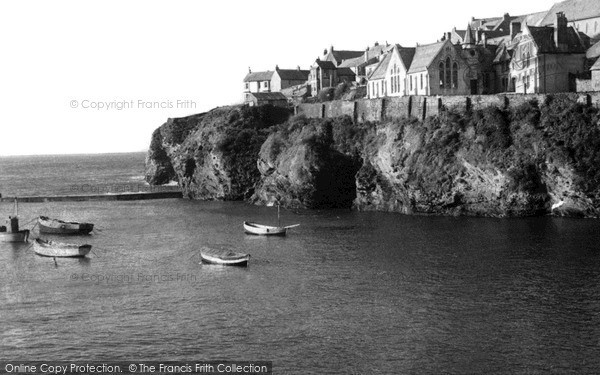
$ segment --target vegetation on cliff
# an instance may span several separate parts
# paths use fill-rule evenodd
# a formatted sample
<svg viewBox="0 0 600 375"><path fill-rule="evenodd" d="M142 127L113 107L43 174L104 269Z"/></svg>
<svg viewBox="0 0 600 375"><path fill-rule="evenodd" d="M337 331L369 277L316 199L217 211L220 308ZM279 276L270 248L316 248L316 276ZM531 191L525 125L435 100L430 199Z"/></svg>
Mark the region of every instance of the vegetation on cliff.
<svg viewBox="0 0 600 375"><path fill-rule="evenodd" d="M553 214L600 217L600 116L597 108L577 102L568 96L549 96L543 104L533 101L511 108L490 107L471 111L444 110L437 116L421 121L411 118L370 123L355 123L349 116L330 119L308 119L302 116L288 118L289 112L271 107L227 107L184 119L169 120L153 140L148 159L165 159L160 151L162 146L186 195L201 199L242 199L264 204L280 200L285 206L310 208L349 207L364 210L380 210L413 213L457 214L499 216Z"/></svg>

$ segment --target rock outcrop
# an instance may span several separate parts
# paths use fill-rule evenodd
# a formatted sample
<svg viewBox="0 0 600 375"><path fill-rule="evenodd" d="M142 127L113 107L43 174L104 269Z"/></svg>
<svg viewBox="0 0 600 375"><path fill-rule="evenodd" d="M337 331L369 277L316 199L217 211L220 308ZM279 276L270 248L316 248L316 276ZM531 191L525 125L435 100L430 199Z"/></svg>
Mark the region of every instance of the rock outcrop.
<svg viewBox="0 0 600 375"><path fill-rule="evenodd" d="M259 204L268 204L278 201L287 207L308 208L354 207L359 210L372 210L419 214L506 216L552 215L587 217L600 217L600 130L598 109L560 96L548 98L545 103L530 102L515 108L490 108L469 112L443 111L440 115L423 121L408 119L357 124L349 117L329 119L309 119L299 116L286 120L288 114L270 106L257 108L239 107L220 108L204 114L169 121L155 132L147 163L147 181L158 184L175 175L187 198L245 200Z"/></svg>
<svg viewBox="0 0 600 375"><path fill-rule="evenodd" d="M269 106L263 107L250 107L235 106L218 108L206 113L175 119L170 119L156 131L160 134L153 137L152 147L148 150L146 180L151 184L156 181L165 181L166 177L153 173L168 169L168 163L159 157L166 154L174 171L174 175L185 196L192 199L213 200L241 200L250 198L260 177L256 162L259 150L267 137L269 127L286 121L290 114L288 110Z"/></svg>

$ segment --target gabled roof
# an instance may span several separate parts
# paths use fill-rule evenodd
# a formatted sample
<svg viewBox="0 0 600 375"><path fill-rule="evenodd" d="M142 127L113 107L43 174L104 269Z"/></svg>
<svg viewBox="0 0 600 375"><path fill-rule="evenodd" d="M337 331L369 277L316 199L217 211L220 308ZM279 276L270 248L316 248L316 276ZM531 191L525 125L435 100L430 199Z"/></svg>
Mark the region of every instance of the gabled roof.
<svg viewBox="0 0 600 375"><path fill-rule="evenodd" d="M529 32L538 49L538 53L558 53L554 40L554 27L542 27L526 26L529 28ZM559 52L574 53L585 53L585 48L582 44L577 33L572 26L567 28L566 43L567 47L566 51L561 51Z"/></svg>
<svg viewBox="0 0 600 375"><path fill-rule="evenodd" d="M255 97L256 99L261 100L287 100L287 97L280 92L261 92L259 93L248 93L251 95Z"/></svg>
<svg viewBox="0 0 600 375"><path fill-rule="evenodd" d="M261 72L252 72L248 73L244 79L244 82L265 81L270 81L274 72L272 71L263 71Z"/></svg>
<svg viewBox="0 0 600 375"><path fill-rule="evenodd" d="M330 61L326 61L318 59L315 61L315 65L316 65L322 69L330 70L334 70L336 69L336 65L332 62Z"/></svg>
<svg viewBox="0 0 600 375"><path fill-rule="evenodd" d="M427 69L434 59L440 52L442 48L448 41L444 41L426 45L421 45L416 47L415 53L411 64L408 73L413 73L423 71Z"/></svg>
<svg viewBox="0 0 600 375"><path fill-rule="evenodd" d="M277 69L276 71L282 80L289 80L304 81L308 80L308 77L310 73L311 72L307 70L291 69Z"/></svg>
<svg viewBox="0 0 600 375"><path fill-rule="evenodd" d="M600 60L599 58L593 66L592 66L590 70L594 71L595 70L600 70Z"/></svg>
<svg viewBox="0 0 600 375"><path fill-rule="evenodd" d="M575 21L587 19L589 18L600 17L600 1L596 0L567 0L554 4L541 21L541 25L553 25L556 17L556 13L563 12L568 21Z"/></svg>
<svg viewBox="0 0 600 375"><path fill-rule="evenodd" d="M399 55L407 71L409 69L413 61L416 50L416 48L412 47L401 47L397 44L398 48Z"/></svg>
<svg viewBox="0 0 600 375"><path fill-rule="evenodd" d="M600 57L600 42L599 42L595 44L590 48L588 49L586 53L586 57L587 59L591 59Z"/></svg>
<svg viewBox="0 0 600 375"><path fill-rule="evenodd" d="M388 52L385 56L379 63L375 69L368 78L369 80L373 80L384 79L390 62L392 54Z"/></svg>

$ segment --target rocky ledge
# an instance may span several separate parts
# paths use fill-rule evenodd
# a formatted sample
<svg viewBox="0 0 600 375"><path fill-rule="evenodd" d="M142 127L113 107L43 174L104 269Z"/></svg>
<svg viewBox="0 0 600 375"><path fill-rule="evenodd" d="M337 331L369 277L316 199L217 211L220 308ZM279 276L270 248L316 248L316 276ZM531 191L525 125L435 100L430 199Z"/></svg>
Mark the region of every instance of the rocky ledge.
<svg viewBox="0 0 600 375"><path fill-rule="evenodd" d="M586 217L600 217L600 118L598 109L575 101L567 96L549 96L544 103L532 101L515 108L492 107L470 112L448 110L424 121L409 119L356 124L350 117L327 119L308 119L302 116L291 117L287 110L269 106L257 107L234 106L218 108L206 113L179 119L170 119L155 132L148 152L146 178L150 184L162 184L172 180L177 180L186 197L197 199L244 200L258 204L267 204L278 200L287 207L304 208L349 208L419 214L510 216L552 215Z"/></svg>

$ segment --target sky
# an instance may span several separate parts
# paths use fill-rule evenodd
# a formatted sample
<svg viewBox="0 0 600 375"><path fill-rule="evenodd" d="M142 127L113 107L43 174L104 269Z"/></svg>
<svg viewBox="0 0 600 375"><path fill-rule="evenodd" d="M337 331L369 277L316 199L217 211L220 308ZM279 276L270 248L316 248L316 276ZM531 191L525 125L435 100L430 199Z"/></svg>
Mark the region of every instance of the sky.
<svg viewBox="0 0 600 375"><path fill-rule="evenodd" d="M434 42L454 27L464 29L471 18L494 17L508 13L516 15L548 10L556 0L508 0L491 2L478 0L370 1L277 1L265 0L243 1L132 0L124 1L54 1L2 0L0 4L0 155L100 153L146 151L153 131L168 119L204 112L218 106L240 103L242 99L243 79L250 67L254 71L301 66L305 70L327 48L361 50L375 42L399 43L405 47Z"/></svg>

